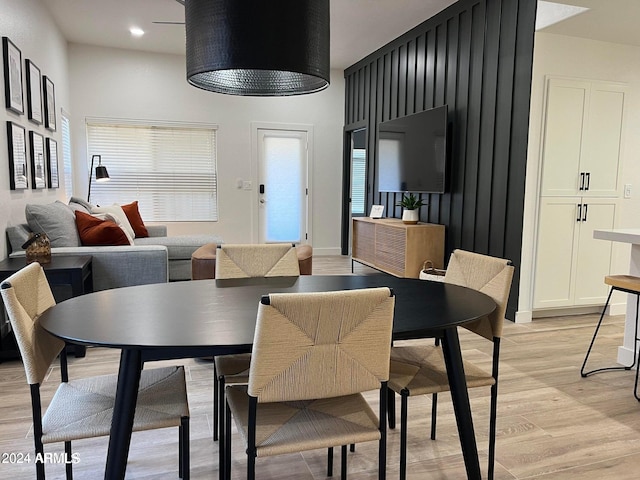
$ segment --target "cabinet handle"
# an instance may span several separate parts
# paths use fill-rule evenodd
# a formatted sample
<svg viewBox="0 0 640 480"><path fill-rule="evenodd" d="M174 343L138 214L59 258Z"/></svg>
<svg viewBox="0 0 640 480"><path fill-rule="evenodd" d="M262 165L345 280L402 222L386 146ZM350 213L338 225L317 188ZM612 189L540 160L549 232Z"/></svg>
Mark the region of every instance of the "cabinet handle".
<svg viewBox="0 0 640 480"><path fill-rule="evenodd" d="M588 191L589 190L590 180L590 172L587 172L586 175L586 185L584 189Z"/></svg>
<svg viewBox="0 0 640 480"><path fill-rule="evenodd" d="M582 221L584 222L588 221L587 220L588 204L584 204L584 208Z"/></svg>
<svg viewBox="0 0 640 480"><path fill-rule="evenodd" d="M578 204L577 207L578 209L577 222L580 222L582 217L582 204Z"/></svg>
<svg viewBox="0 0 640 480"><path fill-rule="evenodd" d="M580 175L581 179L580 180L580 185L579 190L582 191L584 190L585 177L585 173L583 172L581 172Z"/></svg>

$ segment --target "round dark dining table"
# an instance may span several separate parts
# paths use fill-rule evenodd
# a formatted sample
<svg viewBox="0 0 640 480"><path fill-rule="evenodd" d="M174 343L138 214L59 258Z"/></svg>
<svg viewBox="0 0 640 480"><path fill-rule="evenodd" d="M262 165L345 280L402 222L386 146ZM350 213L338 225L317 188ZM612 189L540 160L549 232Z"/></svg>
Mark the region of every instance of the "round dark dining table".
<svg viewBox="0 0 640 480"><path fill-rule="evenodd" d="M295 277L225 280L204 280L145 285L101 291L69 299L47 310L39 319L41 326L50 333L70 343L121 349L118 383L104 479L124 479L140 375L144 362L172 358L191 358L247 351L251 348L260 296L271 293L322 292L386 286L392 289L396 297L393 332L394 340L441 337L459 435L468 478L481 478L476 444L457 331L456 327L490 314L496 307L495 302L487 295L468 288L449 284L376 274L372 275L316 275Z"/></svg>

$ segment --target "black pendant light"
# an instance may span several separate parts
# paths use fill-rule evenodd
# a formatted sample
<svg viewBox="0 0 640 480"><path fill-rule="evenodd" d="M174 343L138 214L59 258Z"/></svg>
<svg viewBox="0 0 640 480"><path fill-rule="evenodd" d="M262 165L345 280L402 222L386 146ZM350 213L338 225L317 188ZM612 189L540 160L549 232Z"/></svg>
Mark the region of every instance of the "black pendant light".
<svg viewBox="0 0 640 480"><path fill-rule="evenodd" d="M329 0L186 0L185 7L187 81L194 86L214 92L238 95L269 96L280 96L304 94L320 91L328 86L330 73L329 54Z"/></svg>

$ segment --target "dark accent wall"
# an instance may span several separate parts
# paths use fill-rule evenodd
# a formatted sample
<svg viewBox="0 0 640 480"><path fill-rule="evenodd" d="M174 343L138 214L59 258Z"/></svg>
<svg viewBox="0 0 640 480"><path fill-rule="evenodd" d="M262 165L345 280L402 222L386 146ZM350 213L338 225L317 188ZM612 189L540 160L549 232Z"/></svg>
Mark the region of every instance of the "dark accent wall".
<svg viewBox="0 0 640 480"><path fill-rule="evenodd" d="M345 71L345 132L366 126L368 135L367 209L373 204L383 204L388 217L401 217L401 208L396 205L402 194L375 192L377 125L381 122L446 104L449 108L450 157L448 191L444 194L421 194L428 206L420 208L420 221L446 225L446 257L458 248L510 259L516 267L507 314L512 320L516 311L519 284L528 128L536 0L460 0L451 6L362 60ZM348 238L349 216L346 209L343 218L343 251Z"/></svg>

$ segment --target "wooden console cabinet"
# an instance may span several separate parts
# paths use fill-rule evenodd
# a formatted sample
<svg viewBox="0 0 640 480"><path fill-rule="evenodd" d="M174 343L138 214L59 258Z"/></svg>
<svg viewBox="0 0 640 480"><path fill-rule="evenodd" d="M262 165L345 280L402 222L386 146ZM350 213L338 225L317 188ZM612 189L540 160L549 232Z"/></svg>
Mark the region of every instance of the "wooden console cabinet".
<svg viewBox="0 0 640 480"><path fill-rule="evenodd" d="M398 277L418 278L424 262L430 260L436 268L444 268L444 247L445 229L444 225L420 223L415 225L406 225L399 219L374 219L367 217L357 217L353 219L353 229L352 260Z"/></svg>

